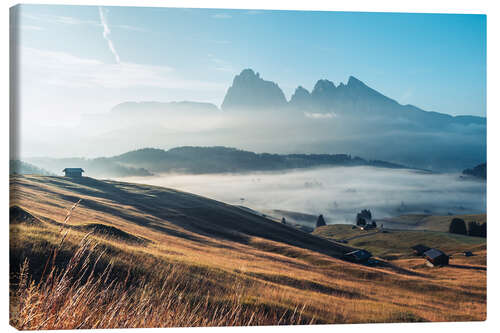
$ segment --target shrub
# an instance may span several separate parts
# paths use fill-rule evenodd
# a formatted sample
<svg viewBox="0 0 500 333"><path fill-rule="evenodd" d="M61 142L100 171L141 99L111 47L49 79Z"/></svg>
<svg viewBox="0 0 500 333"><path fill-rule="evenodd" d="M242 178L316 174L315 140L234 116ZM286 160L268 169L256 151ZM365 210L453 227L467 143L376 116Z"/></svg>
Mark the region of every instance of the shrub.
<svg viewBox="0 0 500 333"><path fill-rule="evenodd" d="M466 226L465 221L459 218L454 218L451 222L449 228L449 232L452 233L458 234L467 235L467 230Z"/></svg>
<svg viewBox="0 0 500 333"><path fill-rule="evenodd" d="M372 215L370 210L364 209L361 212L356 215L356 224L359 226L363 226L367 224L367 220L371 220L372 219Z"/></svg>
<svg viewBox="0 0 500 333"><path fill-rule="evenodd" d="M321 213L318 217L316 224L316 227L325 226L326 224L326 223L322 214Z"/></svg>
<svg viewBox="0 0 500 333"><path fill-rule="evenodd" d="M486 223L485 221L482 225L481 223L480 230L480 237L482 237L486 238L487 234L487 230Z"/></svg>
<svg viewBox="0 0 500 333"><path fill-rule="evenodd" d="M474 221L470 221L469 223L468 221L468 235L471 236L481 237L481 225L478 223Z"/></svg>

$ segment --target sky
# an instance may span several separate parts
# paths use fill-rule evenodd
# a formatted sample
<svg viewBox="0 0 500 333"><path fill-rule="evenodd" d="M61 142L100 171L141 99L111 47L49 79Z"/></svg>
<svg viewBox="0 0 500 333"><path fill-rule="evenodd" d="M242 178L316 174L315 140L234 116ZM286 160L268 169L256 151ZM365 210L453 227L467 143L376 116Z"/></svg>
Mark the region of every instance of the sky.
<svg viewBox="0 0 500 333"><path fill-rule="evenodd" d="M299 84L310 90L318 79L326 78L338 84L353 75L375 89L403 104L412 104L424 109L456 115L468 114L486 116L486 15L426 14L239 10L43 5L23 5L17 8L19 34L16 41L20 54L20 78L21 108L24 120L47 124L75 124L82 114L107 112L116 104L126 101L175 101L186 100L210 102L220 106L233 77L245 68L253 68L265 79L277 82L288 99Z"/></svg>

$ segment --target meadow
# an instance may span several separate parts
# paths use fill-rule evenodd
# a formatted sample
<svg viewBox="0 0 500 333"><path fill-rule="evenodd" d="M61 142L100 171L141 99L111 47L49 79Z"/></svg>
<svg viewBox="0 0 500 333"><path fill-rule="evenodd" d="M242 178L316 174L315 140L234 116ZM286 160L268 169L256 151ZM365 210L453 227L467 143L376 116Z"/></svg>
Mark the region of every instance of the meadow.
<svg viewBox="0 0 500 333"><path fill-rule="evenodd" d="M454 257L449 267L433 268L425 266L422 258L407 256L387 259L390 253L380 253L382 265L372 267L343 261L341 256L358 245L337 243L326 235L311 235L231 205L189 193L156 186L88 178L76 179L42 176L11 176L10 264L11 280L11 325L20 329L62 329L87 328L262 325L342 323L486 320L486 242L457 242L457 252L464 246L475 250L476 256L470 258ZM394 254L403 251L394 245Z"/></svg>

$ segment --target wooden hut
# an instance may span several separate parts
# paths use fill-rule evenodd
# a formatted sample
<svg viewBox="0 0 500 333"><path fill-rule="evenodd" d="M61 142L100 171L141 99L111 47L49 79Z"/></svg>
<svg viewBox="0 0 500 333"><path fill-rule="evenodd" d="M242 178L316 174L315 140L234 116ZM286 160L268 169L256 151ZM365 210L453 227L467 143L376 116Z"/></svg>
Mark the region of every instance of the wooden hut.
<svg viewBox="0 0 500 333"><path fill-rule="evenodd" d="M430 248L426 246L421 244L417 244L417 245L410 247L412 248L415 255L422 256L426 251L430 250Z"/></svg>
<svg viewBox="0 0 500 333"><path fill-rule="evenodd" d="M430 265L435 266L441 266L448 265L449 263L449 256L440 250L432 248L423 253L424 257Z"/></svg>
<svg viewBox="0 0 500 333"><path fill-rule="evenodd" d="M361 263L368 261L371 257L373 255L369 252L365 250L361 249L362 250L357 250L344 254L343 257L344 259L352 262Z"/></svg>
<svg viewBox="0 0 500 333"><path fill-rule="evenodd" d="M62 171L64 172L66 177L82 177L82 173L85 171L81 168L66 168Z"/></svg>

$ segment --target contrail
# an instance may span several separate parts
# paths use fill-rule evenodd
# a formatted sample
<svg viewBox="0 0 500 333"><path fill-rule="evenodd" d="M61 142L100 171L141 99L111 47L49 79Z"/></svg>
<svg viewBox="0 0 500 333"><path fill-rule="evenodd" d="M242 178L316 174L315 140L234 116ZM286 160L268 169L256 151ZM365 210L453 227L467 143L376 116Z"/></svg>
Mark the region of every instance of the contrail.
<svg viewBox="0 0 500 333"><path fill-rule="evenodd" d="M103 9L101 8L103 7L99 7L99 11L101 24L103 27L103 36L106 41L107 41L109 49L113 54L115 58L117 64L120 64L120 60L119 56L114 47L113 43L109 37L110 32Z"/></svg>

